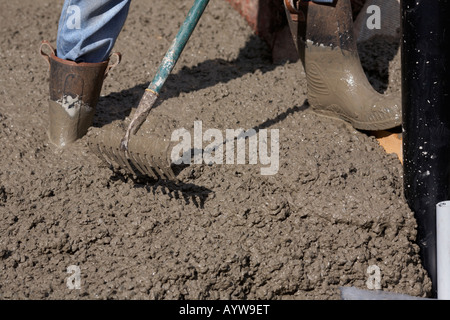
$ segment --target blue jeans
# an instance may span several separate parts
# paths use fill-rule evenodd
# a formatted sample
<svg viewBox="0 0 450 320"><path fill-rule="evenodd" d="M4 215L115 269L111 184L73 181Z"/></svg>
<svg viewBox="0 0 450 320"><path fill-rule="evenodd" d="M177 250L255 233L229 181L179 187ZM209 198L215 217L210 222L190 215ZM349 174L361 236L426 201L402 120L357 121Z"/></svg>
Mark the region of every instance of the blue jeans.
<svg viewBox="0 0 450 320"><path fill-rule="evenodd" d="M109 56L117 38L126 20L131 0L65 0L59 22L57 38L57 56L62 59L80 62L90 62L92 63L105 61Z"/></svg>

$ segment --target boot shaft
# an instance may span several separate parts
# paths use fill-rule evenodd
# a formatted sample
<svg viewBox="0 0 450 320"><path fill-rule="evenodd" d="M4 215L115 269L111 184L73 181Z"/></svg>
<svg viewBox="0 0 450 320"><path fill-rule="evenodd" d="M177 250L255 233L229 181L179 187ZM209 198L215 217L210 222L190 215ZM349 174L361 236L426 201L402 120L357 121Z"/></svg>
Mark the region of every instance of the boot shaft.
<svg viewBox="0 0 450 320"><path fill-rule="evenodd" d="M71 61L58 58L55 51L48 42L44 41L41 46L41 54L48 63L49 67L49 129L48 133L50 141L57 146L62 147L75 141L84 136L93 122L96 106L98 102L104 80L110 70L120 62L120 54L116 53L117 57L117 62L111 66L108 60L97 63L78 63ZM50 48L50 53L43 53L43 46Z"/></svg>
<svg viewBox="0 0 450 320"><path fill-rule="evenodd" d="M288 21L294 42L301 56L307 41L319 45L353 52L357 52L356 40L354 37L352 7L350 0L341 0L330 3L315 3L311 1L307 2L290 0L285 0L284 3Z"/></svg>
<svg viewBox="0 0 450 320"><path fill-rule="evenodd" d="M52 101L57 101L65 97L69 97L80 100L81 102L95 108L98 101L105 76L106 69L108 65L108 61L109 60L97 63L74 63L76 62L61 59L52 53L49 57L50 66L49 97Z"/></svg>

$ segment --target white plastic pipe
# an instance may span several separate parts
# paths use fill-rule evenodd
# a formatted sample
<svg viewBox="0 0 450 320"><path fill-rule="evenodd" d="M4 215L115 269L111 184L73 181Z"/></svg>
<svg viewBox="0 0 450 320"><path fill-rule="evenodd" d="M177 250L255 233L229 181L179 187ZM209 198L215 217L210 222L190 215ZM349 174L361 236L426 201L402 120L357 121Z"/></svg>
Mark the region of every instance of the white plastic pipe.
<svg viewBox="0 0 450 320"><path fill-rule="evenodd" d="M436 232L437 278L437 298L439 299L450 300L450 201L441 201L436 206Z"/></svg>

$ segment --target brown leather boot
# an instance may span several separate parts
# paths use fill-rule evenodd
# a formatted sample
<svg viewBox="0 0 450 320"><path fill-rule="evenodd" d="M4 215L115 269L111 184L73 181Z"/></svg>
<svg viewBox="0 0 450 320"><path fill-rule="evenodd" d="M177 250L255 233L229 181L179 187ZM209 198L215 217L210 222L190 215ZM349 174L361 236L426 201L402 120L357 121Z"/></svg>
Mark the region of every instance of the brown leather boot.
<svg viewBox="0 0 450 320"><path fill-rule="evenodd" d="M92 125L96 107L104 80L110 70L120 62L120 54L114 53L117 57L116 63L110 65L108 60L97 63L78 63L58 58L55 50L47 41L43 41L40 48L40 52L49 65L50 76L49 87L49 140L58 147L63 147L71 143L84 136L91 125ZM49 55L43 51L45 45L50 49Z"/></svg>
<svg viewBox="0 0 450 320"><path fill-rule="evenodd" d="M374 90L367 78L361 65L353 32L353 25L352 12L350 0L336 0L331 4L320 4L295 0L284 0L285 6L291 31L306 73L307 81L308 102L315 112L323 115L342 119L350 123L354 128L362 130L384 130L400 126L402 122L401 115L401 98L381 94Z"/></svg>

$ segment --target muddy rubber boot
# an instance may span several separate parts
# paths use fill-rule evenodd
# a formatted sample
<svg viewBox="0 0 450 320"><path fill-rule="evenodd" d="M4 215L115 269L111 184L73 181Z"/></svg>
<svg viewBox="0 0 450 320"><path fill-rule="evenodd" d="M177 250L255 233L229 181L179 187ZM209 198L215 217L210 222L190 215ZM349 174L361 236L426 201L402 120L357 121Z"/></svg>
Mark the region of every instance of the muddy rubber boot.
<svg viewBox="0 0 450 320"><path fill-rule="evenodd" d="M285 6L291 31L306 73L308 102L313 110L319 114L341 119L347 121L356 129L373 131L390 129L401 125L401 98L381 94L374 90L367 78L362 67L358 54L356 41L354 37L352 11L350 0L336 0L331 4L322 4L293 0L284 0Z"/></svg>
<svg viewBox="0 0 450 320"><path fill-rule="evenodd" d="M97 63L77 63L73 61L65 60L58 58L55 50L47 41L43 41L40 48L40 52L49 65L50 78L49 85L49 127L48 134L50 142L59 147L64 147L85 135L88 129L92 125L96 107L104 80L110 70L120 62L120 54L114 53L117 58L115 64L109 64L109 59L105 61ZM48 48L51 53L44 53L44 47Z"/></svg>

